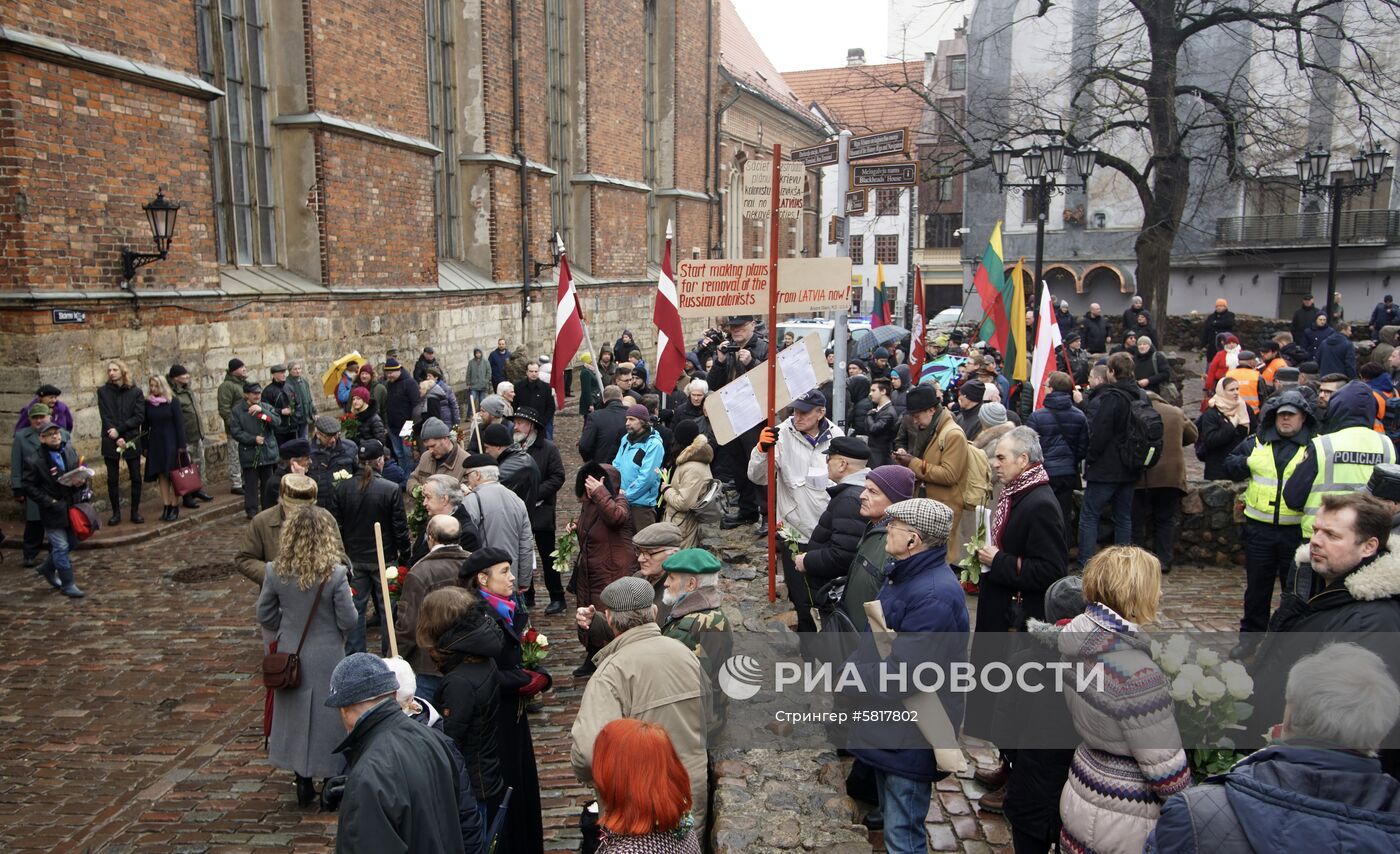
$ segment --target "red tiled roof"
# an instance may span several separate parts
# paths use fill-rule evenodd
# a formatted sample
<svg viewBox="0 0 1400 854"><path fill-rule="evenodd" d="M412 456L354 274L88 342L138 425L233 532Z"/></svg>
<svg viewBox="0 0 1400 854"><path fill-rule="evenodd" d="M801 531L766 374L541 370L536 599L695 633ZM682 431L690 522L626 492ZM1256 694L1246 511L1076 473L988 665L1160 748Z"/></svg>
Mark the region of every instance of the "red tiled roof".
<svg viewBox="0 0 1400 854"><path fill-rule="evenodd" d="M922 91L923 63L918 61L786 72L784 77L806 105L816 102L831 120L857 134L908 127L913 134L918 134L926 104L918 92Z"/></svg>
<svg viewBox="0 0 1400 854"><path fill-rule="evenodd" d="M747 86L758 91L787 108L804 115L808 114L808 102L800 99L761 48L739 15L731 0L720 0L720 66L735 79Z"/></svg>

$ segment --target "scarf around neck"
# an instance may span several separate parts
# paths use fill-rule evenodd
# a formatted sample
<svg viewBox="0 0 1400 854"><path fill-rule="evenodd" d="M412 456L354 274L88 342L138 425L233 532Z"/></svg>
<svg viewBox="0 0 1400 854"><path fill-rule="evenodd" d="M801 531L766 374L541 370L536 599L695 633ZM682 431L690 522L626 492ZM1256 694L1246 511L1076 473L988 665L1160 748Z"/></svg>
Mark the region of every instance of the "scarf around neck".
<svg viewBox="0 0 1400 854"><path fill-rule="evenodd" d="M148 395L147 398L148 402L155 406L159 406L169 402L167 398L159 395Z"/></svg>
<svg viewBox="0 0 1400 854"><path fill-rule="evenodd" d="M513 622L514 614L516 607L516 602L512 599L501 597L482 588L480 592L483 597L495 610L499 615L509 622Z"/></svg>
<svg viewBox="0 0 1400 854"><path fill-rule="evenodd" d="M1239 392L1238 386L1235 392L1233 402L1226 394L1224 386L1229 378L1223 378L1217 382L1215 394L1212 399L1211 404L1225 416L1230 423L1236 426L1242 426L1248 429L1250 425L1250 414L1247 403Z"/></svg>
<svg viewBox="0 0 1400 854"><path fill-rule="evenodd" d="M1001 549L1002 537L1009 514L1011 503L1014 498L1040 485L1049 483L1049 477L1042 463L1034 463L1005 486L997 501L992 520L992 543Z"/></svg>

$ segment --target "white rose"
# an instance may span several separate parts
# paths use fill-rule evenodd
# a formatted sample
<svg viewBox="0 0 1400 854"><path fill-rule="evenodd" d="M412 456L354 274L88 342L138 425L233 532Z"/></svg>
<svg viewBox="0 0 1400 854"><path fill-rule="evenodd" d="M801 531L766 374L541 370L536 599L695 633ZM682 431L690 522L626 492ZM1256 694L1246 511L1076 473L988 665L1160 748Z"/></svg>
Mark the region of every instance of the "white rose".
<svg viewBox="0 0 1400 854"><path fill-rule="evenodd" d="M385 577L391 581L397 579L399 574L397 567L391 566L385 570Z"/></svg>
<svg viewBox="0 0 1400 854"><path fill-rule="evenodd" d="M1221 663L1220 655L1213 650L1203 647L1197 650L1195 658L1197 663L1204 668L1208 668L1215 667Z"/></svg>
<svg viewBox="0 0 1400 854"><path fill-rule="evenodd" d="M1230 677L1226 679L1225 683L1227 691L1232 698L1238 700L1245 700L1252 696L1254 684L1251 677L1246 674L1241 676Z"/></svg>
<svg viewBox="0 0 1400 854"><path fill-rule="evenodd" d="M1179 672L1184 663L1184 655L1175 650L1168 649L1163 651L1159 663L1165 673L1169 675L1174 675Z"/></svg>
<svg viewBox="0 0 1400 854"><path fill-rule="evenodd" d="M1179 675L1185 678L1191 683L1197 683L1206 678L1204 671L1199 665L1188 663L1182 665L1179 670Z"/></svg>
<svg viewBox="0 0 1400 854"><path fill-rule="evenodd" d="M1150 643L1150 653L1153 659L1160 661L1164 647L1157 640L1152 640Z"/></svg>
<svg viewBox="0 0 1400 854"><path fill-rule="evenodd" d="M1188 655L1191 644L1189 640L1186 636L1179 634L1170 636L1166 644L1166 649L1173 650L1179 650L1184 657Z"/></svg>
<svg viewBox="0 0 1400 854"><path fill-rule="evenodd" d="M1208 676L1195 683L1193 689L1197 696L1207 703L1213 703L1223 698L1226 692L1226 685L1214 676Z"/></svg>
<svg viewBox="0 0 1400 854"><path fill-rule="evenodd" d="M548 640L546 635L542 634L537 635L536 643L542 648L548 647Z"/></svg>
<svg viewBox="0 0 1400 854"><path fill-rule="evenodd" d="M1173 680L1169 686L1169 694L1173 700L1180 702L1191 702L1193 695L1193 687L1191 682L1183 677L1179 676Z"/></svg>
<svg viewBox="0 0 1400 854"><path fill-rule="evenodd" d="M1222 663L1219 668L1220 677L1228 683L1231 679L1248 678L1248 674L1246 668L1237 661L1230 660Z"/></svg>

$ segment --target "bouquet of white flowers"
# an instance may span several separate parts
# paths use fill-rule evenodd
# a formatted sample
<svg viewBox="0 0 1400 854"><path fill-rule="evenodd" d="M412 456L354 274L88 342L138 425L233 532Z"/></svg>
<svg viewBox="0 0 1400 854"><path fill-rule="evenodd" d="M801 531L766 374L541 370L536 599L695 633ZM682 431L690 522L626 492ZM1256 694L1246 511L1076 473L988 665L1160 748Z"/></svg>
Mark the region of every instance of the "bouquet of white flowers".
<svg viewBox="0 0 1400 854"><path fill-rule="evenodd" d="M1153 640L1151 647L1153 657L1170 681L1169 693L1174 702L1176 720L1194 775L1198 780L1229 769L1237 759L1234 742L1226 732L1242 730L1241 721L1247 719L1254 711L1249 702L1254 688L1252 679L1240 663L1223 659L1216 651L1192 643L1185 635L1170 636L1165 644Z"/></svg>

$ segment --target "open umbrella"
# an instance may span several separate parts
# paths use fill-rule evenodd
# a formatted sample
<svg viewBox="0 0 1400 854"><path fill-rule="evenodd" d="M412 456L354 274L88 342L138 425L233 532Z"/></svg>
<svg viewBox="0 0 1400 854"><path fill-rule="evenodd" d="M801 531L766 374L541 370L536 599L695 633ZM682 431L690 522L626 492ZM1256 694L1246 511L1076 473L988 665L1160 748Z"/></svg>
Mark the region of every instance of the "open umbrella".
<svg viewBox="0 0 1400 854"><path fill-rule="evenodd" d="M325 395L334 396L341 377L346 367L352 363L363 364L367 361L356 351L352 351L335 360L323 376L322 382Z"/></svg>
<svg viewBox="0 0 1400 854"><path fill-rule="evenodd" d="M885 325L867 330L859 330L855 333L856 339L854 357L863 359L867 357L879 347L900 341L910 335L909 329L895 325Z"/></svg>

